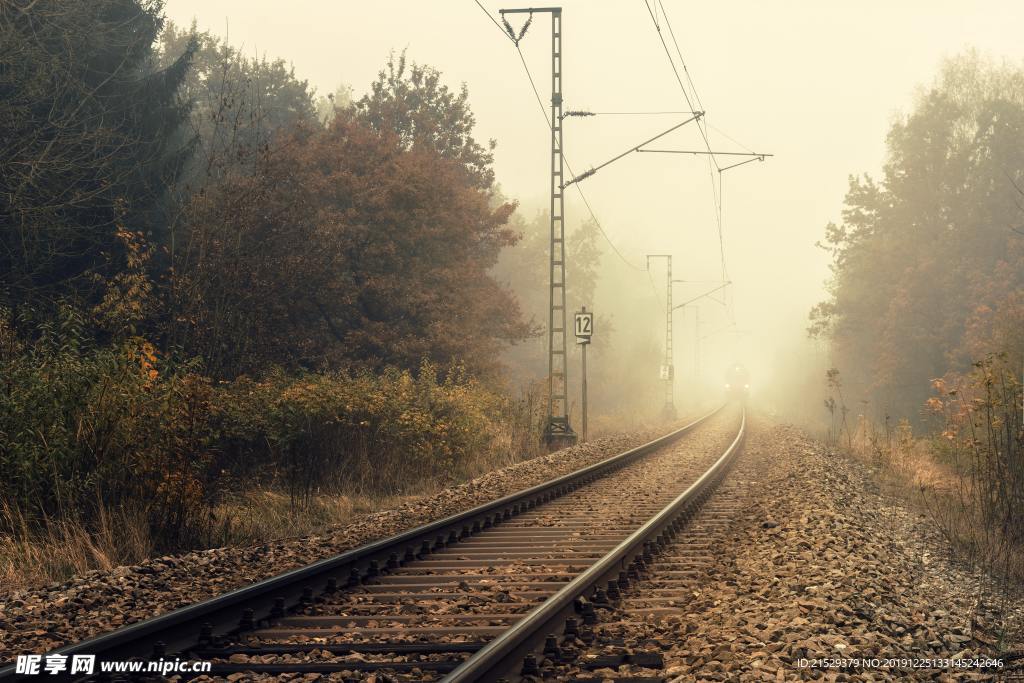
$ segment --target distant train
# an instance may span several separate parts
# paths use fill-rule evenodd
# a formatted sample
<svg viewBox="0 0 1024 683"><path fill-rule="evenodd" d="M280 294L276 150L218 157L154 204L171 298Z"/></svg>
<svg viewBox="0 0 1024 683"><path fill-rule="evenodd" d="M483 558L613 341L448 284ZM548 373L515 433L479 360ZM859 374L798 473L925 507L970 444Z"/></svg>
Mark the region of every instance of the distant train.
<svg viewBox="0 0 1024 683"><path fill-rule="evenodd" d="M726 392L730 397L742 398L748 395L750 387L750 377L749 372L742 364L732 364L726 372L725 385Z"/></svg>

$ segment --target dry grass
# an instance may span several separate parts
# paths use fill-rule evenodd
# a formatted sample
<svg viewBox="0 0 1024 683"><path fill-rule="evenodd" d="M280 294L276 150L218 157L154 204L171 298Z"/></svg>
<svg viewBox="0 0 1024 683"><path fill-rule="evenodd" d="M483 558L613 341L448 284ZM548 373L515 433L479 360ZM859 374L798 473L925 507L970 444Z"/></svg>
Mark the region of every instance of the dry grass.
<svg viewBox="0 0 1024 683"><path fill-rule="evenodd" d="M9 588L26 588L56 583L92 570L109 570L122 565L138 563L153 555L154 549L145 515L104 509L95 528L87 528L83 523L67 519L47 522L43 527L33 527L19 510L3 505L1 523L8 532L0 535L0 585ZM419 496L316 496L301 504L294 504L287 494L260 489L215 508L210 546L244 546L277 539L320 533L333 526L346 524L361 515L398 506ZM419 495L425 495L431 491L426 487Z"/></svg>
<svg viewBox="0 0 1024 683"><path fill-rule="evenodd" d="M528 449L524 444L536 441L514 427L499 427L492 435L492 447L460 465L456 471L442 479L420 478L410 485L408 477L393 463L381 465L376 475L403 486L399 493L368 492L317 493L293 499L288 493L269 489L257 489L230 498L213 508L202 547L245 546L278 539L322 533L332 527L346 524L367 513L394 508L405 503L436 492L444 486L463 482L495 469L519 462L540 453L539 443ZM0 585L11 588L33 587L59 582L91 570L109 570L122 565L137 563L153 555L155 549L145 513L101 508L97 521L88 525L73 518L47 519L42 525L32 522L22 510L0 502Z"/></svg>
<svg viewBox="0 0 1024 683"><path fill-rule="evenodd" d="M73 575L135 563L154 555L221 546L254 544L278 538L314 534L367 512L383 509L539 454L543 412L546 402L535 386L516 397L502 395L451 368L443 381L434 367L425 364L417 374L388 369L382 373L273 375L260 382L245 378L214 387L197 375L160 374L155 380L167 385L159 395L145 387L153 378L138 375L136 363L129 363L117 377L109 378L108 366L128 363L117 350L107 350L85 360L74 356L64 359L74 371L53 373L52 363L22 362L24 384L36 393L15 388L13 395L34 400L1 406L0 429L32 437L2 450L9 463L34 475L0 482L0 581L2 586L33 586L62 581ZM100 393L125 399L116 405L99 405L75 385L56 396L52 379L82 378L81 364L97 366L83 386L120 387ZM104 433L103 443L117 441L99 456L81 434ZM186 379L203 387L201 400L182 402ZM69 419L44 413L39 405L86 417ZM103 489L107 498L96 503L94 486ZM84 424L105 426L87 430L64 427ZM111 500L129 501L125 509L111 507ZM139 411L141 395L152 412ZM116 440L102 430L112 425Z"/></svg>
<svg viewBox="0 0 1024 683"><path fill-rule="evenodd" d="M973 568L976 581L975 617L995 626L991 634L1002 648L1024 636L1019 612L1012 608L1024 590L1024 546L1010 544L1005 536L985 523L969 478L941 458L934 439L915 438L905 420L895 427L873 425L861 415L850 438L839 438L840 445L855 458L868 465L875 474L874 478L885 493L928 519L942 535L951 555ZM892 538L894 542L899 535L893 508Z"/></svg>
<svg viewBox="0 0 1024 683"><path fill-rule="evenodd" d="M941 533L955 555L979 569L985 580L997 591L1006 594L1024 589L1024 547L1012 545L982 522L969 479L950 464L940 459L933 439L914 437L908 423L903 422L894 428L880 428L860 416L848 449L854 457L872 467L883 490L929 518Z"/></svg>
<svg viewBox="0 0 1024 683"><path fill-rule="evenodd" d="M301 504L294 503L288 495L276 491L261 490L248 493L236 500L217 506L215 513L221 535L216 545L248 545L277 539L321 533L332 527L347 524L359 516L396 507L430 493L432 489L425 487L415 494L394 496L352 495L325 495L315 496Z"/></svg>
<svg viewBox="0 0 1024 683"><path fill-rule="evenodd" d="M0 508L0 523L9 532L0 536L0 585L13 588L49 584L94 569L108 570L120 565L138 562L150 556L153 549L144 515L130 511L101 509L96 522L91 530L79 521L71 518L57 520L46 519L42 526L32 526L20 510L4 504Z"/></svg>
<svg viewBox="0 0 1024 683"><path fill-rule="evenodd" d="M869 422L864 416L859 416L855 430L849 442L851 452L857 459L874 468L879 475L880 482L898 493L912 494L923 487L940 490L955 486L960 478L949 466L936 459L929 440L914 437L908 423L902 422L894 428L881 428Z"/></svg>

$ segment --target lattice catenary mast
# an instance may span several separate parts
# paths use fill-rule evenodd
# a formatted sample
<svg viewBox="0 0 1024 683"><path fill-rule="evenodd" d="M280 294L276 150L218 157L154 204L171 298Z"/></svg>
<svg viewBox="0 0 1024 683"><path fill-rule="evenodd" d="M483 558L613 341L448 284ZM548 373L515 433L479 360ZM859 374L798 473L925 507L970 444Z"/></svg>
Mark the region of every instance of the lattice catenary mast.
<svg viewBox="0 0 1024 683"><path fill-rule="evenodd" d="M663 413L668 418L673 420L676 416L674 401L674 367L673 336L673 312L672 293L673 289L672 266L672 256L668 254L653 254L647 256L647 267L649 271L651 259L662 258L666 259L667 267L667 285L665 354L662 372L662 377L664 389L664 402Z"/></svg>
<svg viewBox="0 0 1024 683"><path fill-rule="evenodd" d="M549 300L548 351L549 358L548 387L548 415L544 438L550 447L557 447L574 444L578 438L570 425L568 415L567 383L566 272L564 203L563 148L561 29L562 9L558 7L501 9L501 15L518 14L550 13L552 21L552 60L551 135Z"/></svg>

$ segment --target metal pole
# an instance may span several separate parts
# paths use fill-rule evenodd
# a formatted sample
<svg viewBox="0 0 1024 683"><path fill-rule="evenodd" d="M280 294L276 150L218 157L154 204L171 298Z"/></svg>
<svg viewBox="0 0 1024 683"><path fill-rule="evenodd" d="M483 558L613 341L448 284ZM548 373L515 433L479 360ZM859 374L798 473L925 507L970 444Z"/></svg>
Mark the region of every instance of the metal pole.
<svg viewBox="0 0 1024 683"><path fill-rule="evenodd" d="M664 411L667 417L673 420L676 416L674 401L674 361L673 338L673 310L672 295L673 291L672 278L672 256L667 257L667 303L666 326L666 363L669 369L669 374L665 388L665 404Z"/></svg>
<svg viewBox="0 0 1024 683"><path fill-rule="evenodd" d="M582 441L586 443L588 432L587 381L587 349L590 343L583 343L582 346L582 433Z"/></svg>
<svg viewBox="0 0 1024 683"><path fill-rule="evenodd" d="M577 436L569 424L567 390L566 268L564 203L562 90L561 7L502 9L501 14L512 14L546 12L552 15L552 53L551 139L549 278L549 331L548 415L544 438L549 447L555 448L576 443Z"/></svg>
<svg viewBox="0 0 1024 683"><path fill-rule="evenodd" d="M663 382L664 401L663 410L664 415L673 420L676 416L674 401L674 361L673 338L673 307L672 291L673 287L672 268L672 256L668 254L647 255L647 265L649 270L650 258L665 258L667 263L666 329L664 366L667 374Z"/></svg>
<svg viewBox="0 0 1024 683"><path fill-rule="evenodd" d="M565 235L563 179L562 65L561 58L561 8L552 8L552 28L551 167L551 218L549 322L549 367L550 397L547 442L555 446L570 445L576 442L576 435L569 424L567 392L568 383L567 362Z"/></svg>
<svg viewBox="0 0 1024 683"><path fill-rule="evenodd" d="M694 376L695 384L697 383L699 375L699 347L700 341L699 328L700 324L699 319L699 306L694 307L695 315L694 340Z"/></svg>

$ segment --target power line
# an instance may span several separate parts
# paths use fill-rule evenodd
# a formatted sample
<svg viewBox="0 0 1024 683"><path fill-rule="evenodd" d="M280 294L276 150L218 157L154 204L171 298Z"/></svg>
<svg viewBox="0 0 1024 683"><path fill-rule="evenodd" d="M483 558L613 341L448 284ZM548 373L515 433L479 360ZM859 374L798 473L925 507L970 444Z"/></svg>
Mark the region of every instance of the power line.
<svg viewBox="0 0 1024 683"><path fill-rule="evenodd" d="M711 128L712 128L718 133L748 152L753 153L751 149L742 143L740 142L709 122L706 124Z"/></svg>
<svg viewBox="0 0 1024 683"><path fill-rule="evenodd" d="M722 222L721 175L722 169L712 151L707 132L699 120L698 127L709 155L709 177L711 182L713 202L720 243L720 260L723 280L727 278L727 269L725 264L723 226ZM646 6L654 24L658 36L684 98L691 109L693 105L662 32L655 13L652 9L650 0L644 0ZM703 106L682 55L668 16L660 0L654 0L656 9L660 4L663 18L668 27L681 64L692 89L699 108L703 111ZM715 174L714 170L718 170L718 186L716 189Z"/></svg>
<svg viewBox="0 0 1024 683"><path fill-rule="evenodd" d="M673 59L670 51L662 33L656 17L651 7L649 0L644 0L657 32L658 36L683 95L690 109L695 109L692 102ZM700 132L709 151L711 150L710 144L705 129L698 124ZM668 24L667 17L665 15L666 24Z"/></svg>
<svg viewBox="0 0 1024 683"><path fill-rule="evenodd" d="M727 271L724 252L724 233L722 216L723 212L722 206L723 202L723 193L721 169L719 167L718 174L717 209L717 214L716 218L720 248L720 255L721 273L724 280L727 276ZM712 186L714 191L714 175L708 168L711 175Z"/></svg>
<svg viewBox="0 0 1024 683"><path fill-rule="evenodd" d="M723 168L719 166L717 161L712 154L718 173L718 193L716 219L719 236L722 278L727 279L727 271L724 253L724 242L723 233L724 229L722 216L723 212L724 192L722 174ZM669 17L662 0L657 0L677 53L678 58L699 107L703 110L703 105L694 82L683 57ZM714 194L715 176L709 166L709 174ZM742 164L734 164L726 168L734 167ZM698 122L698 127L702 126L704 122ZM706 145L709 140L705 137ZM732 139L726 134L726 138ZM707 125L711 125L708 121Z"/></svg>
<svg viewBox="0 0 1024 683"><path fill-rule="evenodd" d="M603 228L584 193L578 184L573 184L602 236L620 260L634 270L640 271L644 270L629 261L619 250ZM516 45L516 49L542 114L546 126L551 130L551 124L548 120L547 113L533 78L520 47ZM576 177L572 167L562 150L561 157L571 177Z"/></svg>
<svg viewBox="0 0 1024 683"><path fill-rule="evenodd" d="M661 0L656 0L661 7L663 17L668 28L678 56L681 64L697 103L698 107L703 108L699 94L694 83L683 58L668 15Z"/></svg>
<svg viewBox="0 0 1024 683"><path fill-rule="evenodd" d="M488 17L491 21L504 37L509 39L515 42L515 39L506 32L506 31L491 14L481 3L480 0L475 0L477 5Z"/></svg>

